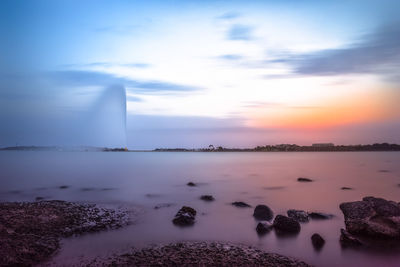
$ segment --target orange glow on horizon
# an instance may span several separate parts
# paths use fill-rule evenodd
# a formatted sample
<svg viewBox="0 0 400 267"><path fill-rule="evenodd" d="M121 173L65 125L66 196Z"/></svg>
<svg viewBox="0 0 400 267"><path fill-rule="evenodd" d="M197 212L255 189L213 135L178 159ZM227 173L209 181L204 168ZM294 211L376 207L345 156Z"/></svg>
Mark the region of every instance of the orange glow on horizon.
<svg viewBox="0 0 400 267"><path fill-rule="evenodd" d="M333 127L337 126L370 122L383 121L392 118L397 113L393 111L393 105L388 105L391 100L381 94L375 93L366 94L344 98L334 99L319 103L314 103L308 106L291 106L263 107L251 108L247 114L249 118L248 126L260 128L274 127L275 128L300 128L313 129Z"/></svg>

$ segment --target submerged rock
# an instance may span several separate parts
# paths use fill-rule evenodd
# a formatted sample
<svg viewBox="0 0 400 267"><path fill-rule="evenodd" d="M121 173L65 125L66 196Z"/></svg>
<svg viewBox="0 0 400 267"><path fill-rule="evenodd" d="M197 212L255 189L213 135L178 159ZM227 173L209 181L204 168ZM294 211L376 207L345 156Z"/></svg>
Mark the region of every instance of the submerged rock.
<svg viewBox="0 0 400 267"><path fill-rule="evenodd" d="M240 202L235 202L231 203L233 206L238 207L251 207L250 205L244 202L242 202L238 201Z"/></svg>
<svg viewBox="0 0 400 267"><path fill-rule="evenodd" d="M287 211L288 217L289 217L299 222L308 222L309 220L309 216L307 212L302 210L297 210L291 209Z"/></svg>
<svg viewBox="0 0 400 267"><path fill-rule="evenodd" d="M197 213L195 209L191 208L192 207L183 206L177 213L174 218L172 222L176 225L183 226L189 226L194 224L195 220L196 213Z"/></svg>
<svg viewBox="0 0 400 267"><path fill-rule="evenodd" d="M188 181L187 186L193 187L197 185L193 182L189 182Z"/></svg>
<svg viewBox="0 0 400 267"><path fill-rule="evenodd" d="M66 185L61 185L63 186L59 186L59 189L66 189L70 187Z"/></svg>
<svg viewBox="0 0 400 267"><path fill-rule="evenodd" d="M267 233L272 230L273 226L271 223L267 222L259 222L257 225L256 230L259 235L263 235Z"/></svg>
<svg viewBox="0 0 400 267"><path fill-rule="evenodd" d="M318 233L314 233L311 237L311 240L313 245L315 249L319 250L324 246L325 242L325 241Z"/></svg>
<svg viewBox="0 0 400 267"><path fill-rule="evenodd" d="M273 216L273 212L268 206L264 205L257 205L255 208L253 215L257 220L265 220L269 221L272 220Z"/></svg>
<svg viewBox="0 0 400 267"><path fill-rule="evenodd" d="M281 215L277 215L274 220L273 224L274 228L282 233L296 233L300 232L301 227L298 221L295 220L291 218Z"/></svg>
<svg viewBox="0 0 400 267"><path fill-rule="evenodd" d="M335 216L334 215L321 212L311 212L307 214L309 215L309 217L316 220L324 220L331 219Z"/></svg>
<svg viewBox="0 0 400 267"><path fill-rule="evenodd" d="M353 188L349 187L341 187L341 190L353 190Z"/></svg>
<svg viewBox="0 0 400 267"><path fill-rule="evenodd" d="M211 195L203 195L199 198L202 200L207 201L213 201L216 199Z"/></svg>
<svg viewBox="0 0 400 267"><path fill-rule="evenodd" d="M354 235L376 238L394 239L399 240L400 238L400 206L398 203L380 198L370 197L364 197L362 201L349 202L340 204L340 208L344 215L345 223L347 232Z"/></svg>
<svg viewBox="0 0 400 267"><path fill-rule="evenodd" d="M309 178L300 177L296 180L299 182L313 182L313 180Z"/></svg>
<svg viewBox="0 0 400 267"><path fill-rule="evenodd" d="M176 204L170 203L159 203L161 204L156 204L158 205L154 206L154 209L158 210L156 209L158 209L171 207L175 205Z"/></svg>

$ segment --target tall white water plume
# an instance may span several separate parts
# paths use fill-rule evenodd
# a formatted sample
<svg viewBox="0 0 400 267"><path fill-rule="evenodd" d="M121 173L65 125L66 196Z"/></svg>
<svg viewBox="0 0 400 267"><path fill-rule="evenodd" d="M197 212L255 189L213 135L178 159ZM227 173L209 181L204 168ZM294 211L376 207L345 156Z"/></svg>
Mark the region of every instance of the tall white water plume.
<svg viewBox="0 0 400 267"><path fill-rule="evenodd" d="M100 96L96 99L88 113L88 122L90 143L97 146L114 147L126 147L127 143L126 132L126 91L123 85L114 85L106 88Z"/></svg>

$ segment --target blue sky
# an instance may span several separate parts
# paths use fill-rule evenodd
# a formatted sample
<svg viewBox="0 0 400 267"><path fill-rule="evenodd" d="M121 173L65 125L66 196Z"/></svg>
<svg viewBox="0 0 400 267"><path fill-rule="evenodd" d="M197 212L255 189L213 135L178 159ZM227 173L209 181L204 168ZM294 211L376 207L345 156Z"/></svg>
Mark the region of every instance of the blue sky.
<svg viewBox="0 0 400 267"><path fill-rule="evenodd" d="M2 36L0 62L0 123L5 126L0 131L0 146L15 145L86 145L126 146L133 148L177 147L201 147L210 144L240 147L287 142L304 144L323 141L343 143L376 142L399 142L400 119L396 99L399 99L400 31L398 15L400 5L398 1L154 1L6 1L0 3L0 32ZM106 129L115 122L96 104L108 94L110 88L125 88L127 96L126 139L121 135L109 133ZM91 119L88 115L98 113L96 133L87 129ZM119 105L112 96L109 105Z"/></svg>

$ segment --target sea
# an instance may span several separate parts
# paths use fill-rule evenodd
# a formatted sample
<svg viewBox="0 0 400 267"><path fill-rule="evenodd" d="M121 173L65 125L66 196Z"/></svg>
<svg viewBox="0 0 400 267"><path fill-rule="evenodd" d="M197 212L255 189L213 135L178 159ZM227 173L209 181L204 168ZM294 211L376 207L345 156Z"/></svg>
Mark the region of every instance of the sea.
<svg viewBox="0 0 400 267"><path fill-rule="evenodd" d="M38 197L47 200L61 200L127 207L134 212L131 225L119 229L62 239L60 251L50 260L49 265L75 265L82 260L105 256L151 245L185 241L219 241L249 245L263 250L297 258L315 266L400 266L400 252L399 248L385 249L362 249L342 248L339 242L340 229L344 227L344 217L338 206L344 202L361 200L364 196L374 196L400 202L400 152L76 152L42 151L0 151L0 201L35 201ZM257 222L252 215L255 206L261 204L267 205L277 214L285 215L288 209L322 212L334 215L330 220L313 220L302 224L300 233L293 236L281 236L272 231L260 237L255 230ZM195 225L189 227L177 227L171 221L182 206L192 206L197 212ZM326 240L325 246L318 251L313 248L310 237L317 232ZM230 204L235 201L244 201L252 208L239 208ZM200 200L200 195L212 195L216 201L207 202ZM300 177L310 178L314 182L304 183L296 181ZM187 182L193 182L197 186L189 187ZM353 190L341 190L346 186Z"/></svg>

